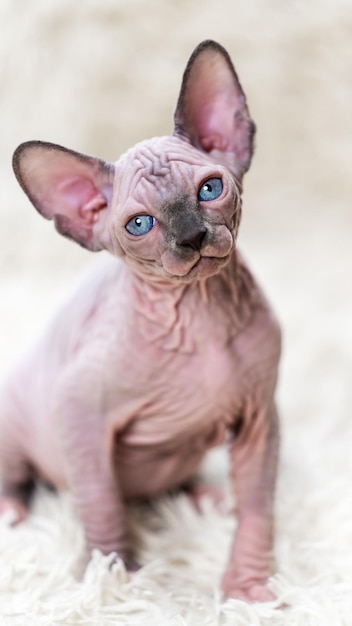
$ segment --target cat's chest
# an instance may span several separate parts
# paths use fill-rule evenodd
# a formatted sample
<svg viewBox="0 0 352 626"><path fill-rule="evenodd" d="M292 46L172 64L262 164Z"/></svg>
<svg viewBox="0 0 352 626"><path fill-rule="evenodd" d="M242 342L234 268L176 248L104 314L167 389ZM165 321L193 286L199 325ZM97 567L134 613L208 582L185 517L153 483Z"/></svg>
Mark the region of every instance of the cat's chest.
<svg viewBox="0 0 352 626"><path fill-rule="evenodd" d="M189 354L177 352L159 354L159 359L152 359L148 373L140 379L138 388L135 380L134 392L137 397L122 431L116 432L114 449L115 461L122 488L126 496L151 495L180 484L193 475L207 450L224 443L238 413L241 402L241 380L236 374L235 360L230 350L222 349L211 343L200 353Z"/></svg>
<svg viewBox="0 0 352 626"><path fill-rule="evenodd" d="M133 332L134 350L129 356L129 364L132 383L130 392L138 398L138 403L123 435L125 443L137 445L180 443L192 438L195 445L198 436L217 439L220 435L233 421L240 405L242 393L241 365L238 358L235 339L227 320L221 314L217 320L213 310L208 313L199 307L198 311L178 311L173 323L167 328L136 319Z"/></svg>
<svg viewBox="0 0 352 626"><path fill-rule="evenodd" d="M250 316L239 301L237 288L229 270L223 275L215 276L205 285L198 284L179 287L165 291L136 280L126 285L124 308L120 307L119 326L114 325L114 315L111 316L111 332L104 333L104 348L99 350L104 360L104 401L115 431L126 444L140 446L182 443L199 435L210 436L219 424L229 427L239 413L245 392L246 381L243 351L238 350L238 341L247 331ZM115 312L118 303L108 309Z"/></svg>
<svg viewBox="0 0 352 626"><path fill-rule="evenodd" d="M123 439L126 444L141 446L177 447L183 444L204 447L204 438L208 440L206 447L219 443L218 438L222 439L225 431L233 421L240 403L240 380L236 378L234 363L228 353L214 353L210 350L201 356L182 355L179 360L176 355L172 363L166 364L161 368L152 368L146 382L139 390L140 401L123 434Z"/></svg>

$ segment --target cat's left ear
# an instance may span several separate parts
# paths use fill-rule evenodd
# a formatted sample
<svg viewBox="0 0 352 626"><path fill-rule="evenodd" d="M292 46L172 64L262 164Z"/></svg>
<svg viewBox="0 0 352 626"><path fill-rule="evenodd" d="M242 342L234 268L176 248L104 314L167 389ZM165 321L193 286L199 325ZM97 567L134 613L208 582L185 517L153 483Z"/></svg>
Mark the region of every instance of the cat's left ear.
<svg viewBox="0 0 352 626"><path fill-rule="evenodd" d="M175 126L174 135L184 139L200 150L210 155L218 162L228 167L240 181L250 165L254 147L255 125L249 114L245 96L230 58L225 49L216 42L208 40L200 44L195 50L190 58L183 76L181 89L174 116Z"/></svg>
<svg viewBox="0 0 352 626"><path fill-rule="evenodd" d="M13 157L14 172L19 183L37 210L47 219L53 219L57 230L63 235L72 239L84 247L93 251L100 251L103 247L100 237L106 225L114 178L114 166L99 159L88 156L51 143L38 141L30 141L20 145L16 150Z"/></svg>

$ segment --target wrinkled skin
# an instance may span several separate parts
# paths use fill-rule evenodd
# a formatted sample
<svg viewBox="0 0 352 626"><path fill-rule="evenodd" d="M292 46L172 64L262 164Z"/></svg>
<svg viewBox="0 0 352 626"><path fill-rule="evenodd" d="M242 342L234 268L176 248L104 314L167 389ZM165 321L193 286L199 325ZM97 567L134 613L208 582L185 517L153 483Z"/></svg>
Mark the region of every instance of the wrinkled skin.
<svg viewBox="0 0 352 626"><path fill-rule="evenodd" d="M0 465L3 482L0 510L14 507L21 522L26 516L31 486L38 475L58 488L70 488L85 530L88 547L118 553L133 570L128 541L125 501L132 498L153 496L191 481L208 449L227 440L238 513L238 527L222 582L224 594L256 602L274 598L267 586L272 551L273 505L278 443L278 426L274 398L280 346L279 328L260 289L234 246L241 213L241 179L252 160L254 126L249 116L244 95L227 53L215 42L205 42L196 49L187 66L176 111L174 135L141 142L112 165L51 144L35 142L20 145L13 158L18 181L41 214L54 221L58 230L91 250L107 250L113 255L102 263L54 321L48 333L9 378L0 398ZM136 234L126 229L135 216L148 216L148 231ZM220 194L204 198L200 190L213 178L221 181Z"/></svg>

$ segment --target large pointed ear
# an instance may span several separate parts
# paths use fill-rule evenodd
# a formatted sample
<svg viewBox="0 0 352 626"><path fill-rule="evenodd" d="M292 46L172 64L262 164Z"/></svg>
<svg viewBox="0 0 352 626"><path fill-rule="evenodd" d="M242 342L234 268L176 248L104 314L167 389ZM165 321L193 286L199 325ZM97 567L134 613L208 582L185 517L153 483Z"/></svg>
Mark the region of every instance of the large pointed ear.
<svg viewBox="0 0 352 626"><path fill-rule="evenodd" d="M13 167L17 180L35 207L45 218L54 220L57 230L62 234L76 241L81 245L91 250L96 251L102 248L97 233L101 231L106 217L111 196L114 173L114 166L98 159L86 156L54 144L36 141L32 141L20 145L16 150L13 157Z"/></svg>
<svg viewBox="0 0 352 626"><path fill-rule="evenodd" d="M220 163L227 166L239 180L249 168L253 151L255 125L250 117L245 96L230 58L225 49L214 41L208 40L201 43L195 50L190 58L183 76L183 80L174 118L175 124L174 134L184 139L216 159Z"/></svg>

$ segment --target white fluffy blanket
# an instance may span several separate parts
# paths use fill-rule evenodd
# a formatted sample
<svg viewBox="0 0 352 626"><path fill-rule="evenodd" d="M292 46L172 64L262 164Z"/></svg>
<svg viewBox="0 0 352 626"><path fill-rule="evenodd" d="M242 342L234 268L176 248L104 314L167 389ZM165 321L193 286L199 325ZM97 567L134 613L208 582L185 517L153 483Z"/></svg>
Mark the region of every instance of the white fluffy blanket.
<svg viewBox="0 0 352 626"><path fill-rule="evenodd" d="M109 569L109 559L95 553L90 561L68 496L39 491L29 521L13 530L7 517L0 519L0 624L13 626L94 625L222 626L231 625L349 626L352 622L352 384L352 301L351 207L352 117L351 4L342 0L321 0L281 4L273 0L172 1L160 0L88 0L74 3L67 0L36 0L31 3L3 0L0 9L0 213L0 372L3 376L18 352L41 328L82 268L92 262L88 254L62 239L33 211L15 184L10 165L12 151L19 142L36 138L59 143L112 160L136 140L169 132L183 66L196 43L209 36L226 45L236 64L259 130L257 156L245 184L244 217L238 241L270 296L283 324L285 342L278 395L282 419L282 447L276 507L276 566L271 583L282 605L249 605L233 600L221 602L218 585L235 521L204 500L203 515L198 515L185 497L163 500L148 508L131 508L130 516L139 555L145 566L129 581L120 565ZM222 450L210 459L208 466L214 480L221 482L227 471Z"/></svg>

